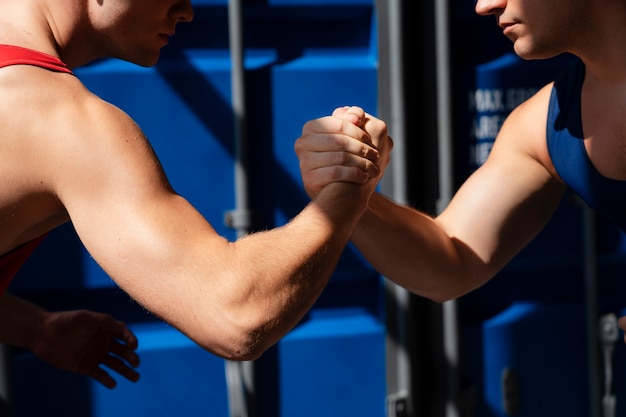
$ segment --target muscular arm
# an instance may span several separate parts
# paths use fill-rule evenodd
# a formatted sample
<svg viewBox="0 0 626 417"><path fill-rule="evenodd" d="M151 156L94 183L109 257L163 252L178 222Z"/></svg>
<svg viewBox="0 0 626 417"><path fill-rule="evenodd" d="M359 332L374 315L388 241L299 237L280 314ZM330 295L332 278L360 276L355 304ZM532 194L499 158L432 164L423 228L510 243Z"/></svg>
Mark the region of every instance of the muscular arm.
<svg viewBox="0 0 626 417"><path fill-rule="evenodd" d="M375 268L389 278L413 292L437 301L443 301L460 296L482 285L490 279L544 227L556 208L564 191L564 186L554 178L545 146L545 127L548 89L538 95L512 113L503 126L488 160L464 183L445 210L437 217L433 218L410 208L401 206L379 195L371 198L367 212L362 218L353 236L353 241Z"/></svg>
<svg viewBox="0 0 626 417"><path fill-rule="evenodd" d="M513 165L497 168L493 164L479 169L461 188L451 203L438 217L434 218L408 207L401 206L379 195L372 197L368 211L362 218L353 236L353 241L375 268L392 280L413 292L436 301L443 301L460 296L484 284L498 271L541 230L558 204L562 191L557 184L531 190L526 189L528 178L511 178L519 175L520 170L508 171Z"/></svg>
<svg viewBox="0 0 626 417"><path fill-rule="evenodd" d="M545 133L547 106L550 90L549 85L512 113L505 122L486 163L472 175L458 191L446 209L435 218L408 207L400 205L379 194L373 196L352 237L352 241L377 270L392 280L413 292L436 301L443 301L460 296L484 284L522 249L546 224L556 208L566 188L556 177L547 151ZM297 147L303 181L308 194L313 197L330 181L358 181L359 170L354 167L361 156L343 142L323 141L317 136L301 137Z"/></svg>
<svg viewBox="0 0 626 417"><path fill-rule="evenodd" d="M364 211L376 184L373 180L363 185L333 183L327 187L287 225L269 231L252 234L235 242L229 242L217 234L206 219L183 198L172 190L140 129L120 110L82 92L76 91L78 98L70 108L60 112L54 126L64 126L70 115L81 122L70 130L65 129L53 138L60 143L45 154L45 177L49 179L52 191L64 205L80 238L90 253L116 283L147 309L176 327L209 351L229 359L245 360L254 359L288 332L303 316L315 301L328 281L359 217ZM334 119L341 134L362 137L364 132L353 124Z"/></svg>

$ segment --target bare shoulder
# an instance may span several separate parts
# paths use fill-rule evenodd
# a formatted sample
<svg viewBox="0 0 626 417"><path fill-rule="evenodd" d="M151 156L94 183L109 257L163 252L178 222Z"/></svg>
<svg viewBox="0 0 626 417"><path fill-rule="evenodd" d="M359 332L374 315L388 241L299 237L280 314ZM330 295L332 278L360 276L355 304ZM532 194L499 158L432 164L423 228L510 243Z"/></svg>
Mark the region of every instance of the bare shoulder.
<svg viewBox="0 0 626 417"><path fill-rule="evenodd" d="M0 130L2 138L2 146L11 146L22 159L20 172L32 168L26 174L38 174L62 200L66 197L65 190L71 191L74 185L80 187L86 184L96 184L123 176L127 183L134 178L152 178L163 179L158 162L140 127L123 111L93 94L73 75L53 72L33 67L21 66L12 72L0 73L0 89L3 93L0 103ZM13 76L23 80L19 84L11 81ZM29 109L18 112L13 109Z"/></svg>
<svg viewBox="0 0 626 417"><path fill-rule="evenodd" d="M78 78L70 74L52 72L41 68L22 65L3 68L0 72L0 172L0 186L3 190L0 200L0 215L10 210L25 214L17 217L5 234L13 236L4 243L7 249L31 236L23 236L23 230L37 230L31 234L41 233L67 220L91 219L101 211L138 203L142 197L138 190L150 195L150 199L171 194L171 189L156 157L140 128L126 113L88 91Z"/></svg>
<svg viewBox="0 0 626 417"><path fill-rule="evenodd" d="M547 149L546 132L549 102L553 83L549 83L512 111L505 121L495 142L492 153L494 155L506 154L508 160L515 156L536 161L553 177L557 178Z"/></svg>

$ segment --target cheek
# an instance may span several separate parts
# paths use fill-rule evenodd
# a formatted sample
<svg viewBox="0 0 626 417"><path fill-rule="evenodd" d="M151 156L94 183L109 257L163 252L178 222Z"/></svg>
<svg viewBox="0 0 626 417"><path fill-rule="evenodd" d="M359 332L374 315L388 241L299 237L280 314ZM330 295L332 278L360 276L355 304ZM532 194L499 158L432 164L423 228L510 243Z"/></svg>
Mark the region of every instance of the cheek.
<svg viewBox="0 0 626 417"><path fill-rule="evenodd" d="M154 25L150 26L144 17L139 16L135 17L128 15L119 23L119 33L123 36L125 41L131 43L141 43L145 41L147 37L154 36L155 30L153 27Z"/></svg>

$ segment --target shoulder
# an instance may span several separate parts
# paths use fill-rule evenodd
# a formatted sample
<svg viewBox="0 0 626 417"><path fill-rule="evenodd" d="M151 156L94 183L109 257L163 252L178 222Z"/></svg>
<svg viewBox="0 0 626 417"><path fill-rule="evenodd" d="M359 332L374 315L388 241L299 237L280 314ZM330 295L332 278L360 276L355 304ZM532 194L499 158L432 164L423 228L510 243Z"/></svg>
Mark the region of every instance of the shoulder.
<svg viewBox="0 0 626 417"><path fill-rule="evenodd" d="M123 113L89 91L75 75L57 72L29 65L16 65L0 69L0 120L4 123L0 126L4 138L15 135L22 141L36 137L42 130L48 135L54 135L58 132L62 132L71 139L72 133L87 129L95 129L93 122L106 117L110 121L116 118L122 123L127 117Z"/></svg>
<svg viewBox="0 0 626 417"><path fill-rule="evenodd" d="M22 175L40 175L55 193L83 186L88 182L95 184L116 180L121 176L127 177L127 183L134 178L152 178L155 174L161 176L155 156L140 127L122 110L92 93L73 75L48 71L37 67L17 66L0 70L0 138L0 150L5 146L15 151L13 155L24 160L20 161ZM16 77L23 81L18 85L14 84Z"/></svg>
<svg viewBox="0 0 626 417"><path fill-rule="evenodd" d="M492 153L502 153L518 155L537 162L556 178L555 172L548 152L546 136L548 119L549 104L554 84L550 82L539 90L532 96L512 111L506 119L496 139Z"/></svg>

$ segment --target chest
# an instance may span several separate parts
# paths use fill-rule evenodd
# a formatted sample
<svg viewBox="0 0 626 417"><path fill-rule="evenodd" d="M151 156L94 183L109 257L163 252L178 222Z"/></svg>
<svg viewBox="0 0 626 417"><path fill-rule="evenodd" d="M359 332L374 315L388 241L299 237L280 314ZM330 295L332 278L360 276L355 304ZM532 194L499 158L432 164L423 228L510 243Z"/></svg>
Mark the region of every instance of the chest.
<svg viewBox="0 0 626 417"><path fill-rule="evenodd" d="M622 102L614 99L583 101L582 109L582 125L584 137L584 146L588 157L597 171L605 177L616 180L626 180L626 96Z"/></svg>

